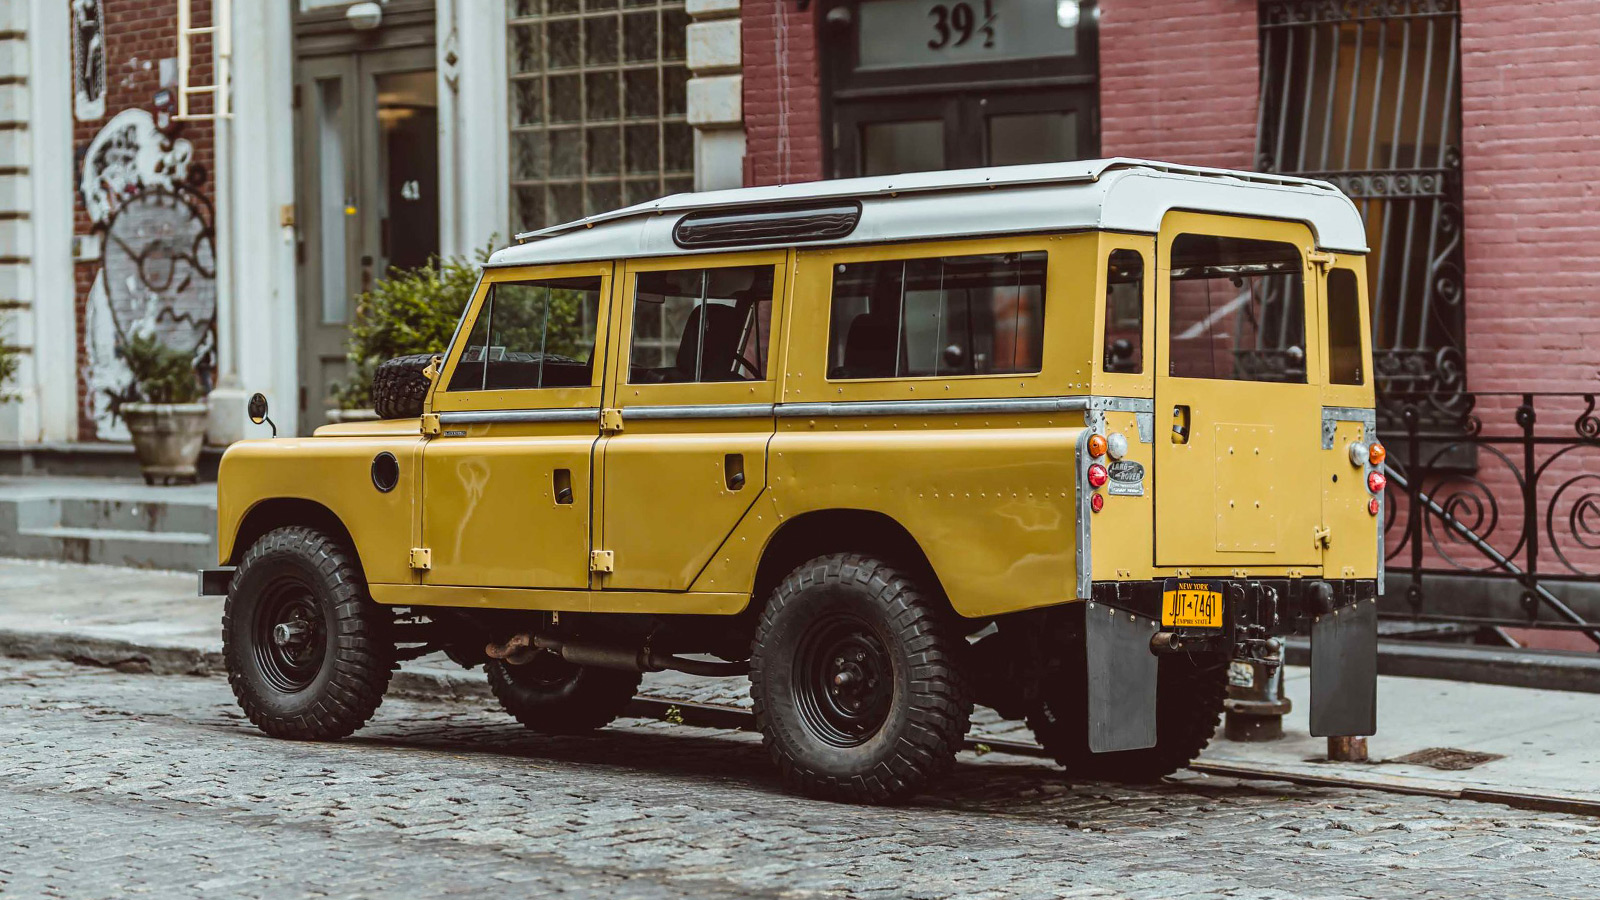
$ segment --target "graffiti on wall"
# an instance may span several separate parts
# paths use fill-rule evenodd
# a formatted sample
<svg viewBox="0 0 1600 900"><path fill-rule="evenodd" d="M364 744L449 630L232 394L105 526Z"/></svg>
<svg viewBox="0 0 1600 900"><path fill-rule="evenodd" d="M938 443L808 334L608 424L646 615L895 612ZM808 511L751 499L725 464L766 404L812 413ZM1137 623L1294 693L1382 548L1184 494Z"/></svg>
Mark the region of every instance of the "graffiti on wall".
<svg viewBox="0 0 1600 900"><path fill-rule="evenodd" d="M106 73L105 48L101 0L71 0L73 57L74 114L77 121L94 121L103 118L105 113Z"/></svg>
<svg viewBox="0 0 1600 900"><path fill-rule="evenodd" d="M131 377L117 350L123 342L135 336L156 335L164 344L191 354L202 381L208 383L215 369L216 269L211 205L192 185L200 180L189 141L162 132L149 112L134 108L116 114L95 137L85 153L79 187L88 214L102 238L101 264L90 292L84 328L88 359L84 416L94 423L97 438L126 439L126 430L115 412L121 403L133 397Z"/></svg>

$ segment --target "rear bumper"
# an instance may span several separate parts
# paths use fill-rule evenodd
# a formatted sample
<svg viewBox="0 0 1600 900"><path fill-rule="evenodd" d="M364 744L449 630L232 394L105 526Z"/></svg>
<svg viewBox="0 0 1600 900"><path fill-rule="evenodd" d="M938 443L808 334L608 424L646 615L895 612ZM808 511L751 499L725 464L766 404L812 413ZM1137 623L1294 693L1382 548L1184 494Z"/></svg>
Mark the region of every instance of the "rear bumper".
<svg viewBox="0 0 1600 900"><path fill-rule="evenodd" d="M225 596L228 592L236 567L227 567L209 568L199 570L199 596Z"/></svg>
<svg viewBox="0 0 1600 900"><path fill-rule="evenodd" d="M1293 579L1281 578L1251 579L1222 578L1213 580L1226 582L1223 636L1231 644L1245 638L1309 634L1318 616L1366 601L1376 601L1377 579ZM1096 603L1118 608L1161 623L1164 578L1146 581L1098 581L1093 583L1091 599ZM1205 630L1196 630L1196 636L1206 635Z"/></svg>

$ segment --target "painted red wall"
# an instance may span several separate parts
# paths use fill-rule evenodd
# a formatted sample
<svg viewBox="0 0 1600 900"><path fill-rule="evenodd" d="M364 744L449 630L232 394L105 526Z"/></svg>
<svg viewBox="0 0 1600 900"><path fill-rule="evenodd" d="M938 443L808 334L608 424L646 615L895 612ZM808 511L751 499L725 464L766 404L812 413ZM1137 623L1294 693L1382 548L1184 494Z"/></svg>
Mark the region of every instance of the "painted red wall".
<svg viewBox="0 0 1600 900"><path fill-rule="evenodd" d="M1103 156L1131 156L1179 163L1253 169L1259 74L1257 4L1248 0L1102 0L1099 38L1102 152Z"/></svg>
<svg viewBox="0 0 1600 900"><path fill-rule="evenodd" d="M1600 248L1600 58L1600 3L1590 2L1467 3L1462 14L1462 95L1468 378L1474 390L1593 391L1600 387L1600 294L1595 287Z"/></svg>
<svg viewBox="0 0 1600 900"><path fill-rule="evenodd" d="M745 184L750 185L802 182L823 178L824 153L816 3L801 12L793 0L745 0L742 6L742 50L746 139Z"/></svg>

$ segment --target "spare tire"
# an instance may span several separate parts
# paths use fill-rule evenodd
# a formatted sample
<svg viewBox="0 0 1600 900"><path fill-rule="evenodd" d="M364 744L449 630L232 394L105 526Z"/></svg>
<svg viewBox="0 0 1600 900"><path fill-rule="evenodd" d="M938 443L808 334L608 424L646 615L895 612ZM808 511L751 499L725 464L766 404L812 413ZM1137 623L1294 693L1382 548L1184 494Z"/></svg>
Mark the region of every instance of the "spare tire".
<svg viewBox="0 0 1600 900"><path fill-rule="evenodd" d="M422 416L424 401L431 383L424 373L435 354L413 354L390 359L379 365L374 375L371 388L373 408L380 419L394 419L413 418Z"/></svg>

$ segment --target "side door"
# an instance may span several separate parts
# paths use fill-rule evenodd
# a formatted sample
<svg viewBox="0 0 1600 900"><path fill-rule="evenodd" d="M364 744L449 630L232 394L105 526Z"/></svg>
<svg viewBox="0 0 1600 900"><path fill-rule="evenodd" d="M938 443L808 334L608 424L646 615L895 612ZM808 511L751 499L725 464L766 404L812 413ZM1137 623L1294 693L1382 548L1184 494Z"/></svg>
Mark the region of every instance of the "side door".
<svg viewBox="0 0 1600 900"><path fill-rule="evenodd" d="M606 334L613 265L609 262L522 269L488 270L454 342L431 400L441 431L424 447L422 539L432 558L424 583L442 585L584 589L589 587L593 454L598 435L604 366L602 335Z"/></svg>
<svg viewBox="0 0 1600 900"><path fill-rule="evenodd" d="M615 590L686 591L766 486L767 446L774 432L774 411L778 374L775 363L787 251L631 261L622 276L612 343L608 432L600 450L601 515L595 548L610 554L601 587Z"/></svg>
<svg viewBox="0 0 1600 900"><path fill-rule="evenodd" d="M1314 246L1310 231L1302 224L1180 212L1166 215L1158 241L1157 345L1161 352L1156 377L1156 564L1162 566L1315 566L1321 563L1320 418L1321 344L1315 308L1317 273L1308 256Z"/></svg>

